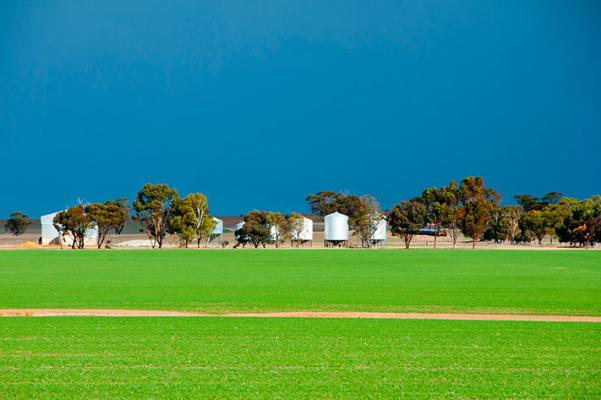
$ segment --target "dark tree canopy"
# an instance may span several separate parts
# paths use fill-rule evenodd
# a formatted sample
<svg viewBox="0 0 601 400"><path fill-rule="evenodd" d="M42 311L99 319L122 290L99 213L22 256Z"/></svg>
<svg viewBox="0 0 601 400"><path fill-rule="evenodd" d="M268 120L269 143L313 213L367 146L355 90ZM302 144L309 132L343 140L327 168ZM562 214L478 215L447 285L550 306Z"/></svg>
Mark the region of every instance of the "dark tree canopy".
<svg viewBox="0 0 601 400"><path fill-rule="evenodd" d="M553 204L557 204L561 199L563 195L559 192L550 192L541 197L533 196L529 194L519 194L514 196L515 201L523 208L526 213L532 210L541 210L549 205Z"/></svg>
<svg viewBox="0 0 601 400"><path fill-rule="evenodd" d="M134 219L138 221L145 227L153 248L157 246L162 248L164 238L167 234L169 230L169 215L171 203L179 198L177 191L164 184L151 184L149 183L144 185L137 195L133 203L133 207L135 212Z"/></svg>
<svg viewBox="0 0 601 400"><path fill-rule="evenodd" d="M4 224L6 232L10 232L17 236L22 234L26 232L27 228L31 225L31 221L29 220L29 216L19 211L14 211L16 212L11 213L10 217Z"/></svg>
<svg viewBox="0 0 601 400"><path fill-rule="evenodd" d="M472 177L470 176L463 179L460 186L459 193L463 209L463 213L462 230L464 234L472 239L472 247L475 247L488 228L488 223L490 219L491 213L499 200L499 197L495 191L484 186L484 180L480 177Z"/></svg>
<svg viewBox="0 0 601 400"><path fill-rule="evenodd" d="M261 245L264 247L272 241L271 234L272 218L270 212L254 210L245 215L243 219L245 223L242 228L235 233L240 236L238 237L244 238L256 248Z"/></svg>
<svg viewBox="0 0 601 400"><path fill-rule="evenodd" d="M70 237L72 241L71 246L73 249L78 248L83 249L85 245L85 236L88 230L89 229L94 227L95 225L90 216L86 211L86 207L82 204L80 204L58 213L54 217L53 223L54 227L61 235L64 238Z"/></svg>
<svg viewBox="0 0 601 400"><path fill-rule="evenodd" d="M113 231L118 234L121 233L129 215L130 209L126 199L119 199L117 200L113 200L103 203L91 204L86 207L86 211L92 222L96 225L98 232L97 245L100 249L105 242L107 234L111 231Z"/></svg>
<svg viewBox="0 0 601 400"><path fill-rule="evenodd" d="M414 199L410 201L402 201L392 208L388 216L388 221L392 234L404 238L406 248L409 249L412 239L422 228L426 220L427 214L427 207L418 199Z"/></svg>

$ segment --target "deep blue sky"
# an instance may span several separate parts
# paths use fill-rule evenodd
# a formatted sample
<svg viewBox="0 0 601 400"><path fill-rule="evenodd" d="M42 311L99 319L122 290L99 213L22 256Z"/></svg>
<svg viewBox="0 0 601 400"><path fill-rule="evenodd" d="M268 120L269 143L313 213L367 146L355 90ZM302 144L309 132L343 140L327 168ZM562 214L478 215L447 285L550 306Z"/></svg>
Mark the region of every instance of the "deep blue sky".
<svg viewBox="0 0 601 400"><path fill-rule="evenodd" d="M207 194L214 214L240 214L253 208L306 211L305 195L321 190L346 190L357 194L372 193L386 207L419 193L425 187L446 184L450 179L479 174L509 200L515 193L559 191L579 198L601 192L601 2L572 0L426 1L148 1L45 1L5 0L0 2L0 148L3 163L0 196L0 217L18 209L36 216L74 204L78 197L93 202L119 197L132 197L145 182L166 182L185 194L196 190Z"/></svg>

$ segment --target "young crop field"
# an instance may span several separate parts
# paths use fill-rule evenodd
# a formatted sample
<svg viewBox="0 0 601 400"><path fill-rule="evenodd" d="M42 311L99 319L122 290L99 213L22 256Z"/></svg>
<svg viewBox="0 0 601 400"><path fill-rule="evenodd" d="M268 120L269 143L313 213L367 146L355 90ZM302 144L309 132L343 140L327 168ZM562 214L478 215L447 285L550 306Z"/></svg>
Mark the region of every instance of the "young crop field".
<svg viewBox="0 0 601 400"><path fill-rule="evenodd" d="M88 308L182 310L207 312L330 311L430 312L570 315L601 315L601 251L481 251L325 250L194 251L169 250L159 251L0 251L0 308Z"/></svg>
<svg viewBox="0 0 601 400"><path fill-rule="evenodd" d="M352 319L216 317L74 317L0 318L0 399L101 398L597 398L601 396L601 323ZM194 311L216 314L236 312L335 311L514 314L560 316L601 316L601 251L365 251L361 250L111 251L0 251L0 309L106 309Z"/></svg>
<svg viewBox="0 0 601 400"><path fill-rule="evenodd" d="M599 398L601 394L601 324L520 322L294 319L211 318L111 318L66 317L62 318L0 318L0 398L217 398L526 398Z"/></svg>

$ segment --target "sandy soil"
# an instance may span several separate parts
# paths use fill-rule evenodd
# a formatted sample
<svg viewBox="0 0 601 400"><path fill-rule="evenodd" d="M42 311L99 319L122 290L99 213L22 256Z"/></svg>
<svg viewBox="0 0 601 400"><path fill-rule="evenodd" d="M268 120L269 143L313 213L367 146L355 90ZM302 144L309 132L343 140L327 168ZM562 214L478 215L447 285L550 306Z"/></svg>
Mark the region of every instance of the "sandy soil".
<svg viewBox="0 0 601 400"><path fill-rule="evenodd" d="M432 313L392 313L370 312L327 312L309 311L287 312L213 314L193 312L168 311L158 310L130 310L108 309L0 309L0 317L37 317L60 316L92 316L115 317L237 317L264 318L332 318L397 319L442 320L499 321L530 321L553 322L584 322L601 323L601 316L570 316L548 315L514 315L492 314L466 314Z"/></svg>

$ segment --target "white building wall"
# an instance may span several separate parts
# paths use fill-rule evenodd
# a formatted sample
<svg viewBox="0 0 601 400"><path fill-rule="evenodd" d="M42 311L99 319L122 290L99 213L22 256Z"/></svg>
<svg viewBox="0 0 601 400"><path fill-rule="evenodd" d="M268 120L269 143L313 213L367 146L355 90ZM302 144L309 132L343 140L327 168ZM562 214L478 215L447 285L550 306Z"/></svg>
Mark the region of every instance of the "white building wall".
<svg viewBox="0 0 601 400"><path fill-rule="evenodd" d="M55 228L53 224L53 220L55 216L58 212L53 213L41 216L40 220L41 224L41 229L42 245L56 244L60 244L59 232Z"/></svg>
<svg viewBox="0 0 601 400"><path fill-rule="evenodd" d="M310 218L302 217L304 218L303 222L303 226L301 231L299 235L296 230L297 229L293 229L292 234L292 239L295 240L299 240L312 241L313 239L313 222Z"/></svg>
<svg viewBox="0 0 601 400"><path fill-rule="evenodd" d="M42 245L56 244L68 246L72 245L73 239L68 235L63 238L55 228L53 222L55 216L59 211L45 215L40 218L41 228ZM98 236L98 232L97 227L95 227L88 229L84 238L84 244L87 246L96 245Z"/></svg>
<svg viewBox="0 0 601 400"><path fill-rule="evenodd" d="M277 226L273 225L270 228L270 234L271 240L276 240L279 232L279 228Z"/></svg>
<svg viewBox="0 0 601 400"><path fill-rule="evenodd" d="M377 240L381 241L386 240L386 237L387 223L385 219L383 219L378 222L377 227L371 238L373 240Z"/></svg>
<svg viewBox="0 0 601 400"><path fill-rule="evenodd" d="M222 235L223 233L223 220L214 217L212 218L216 223L216 224L210 235Z"/></svg>

